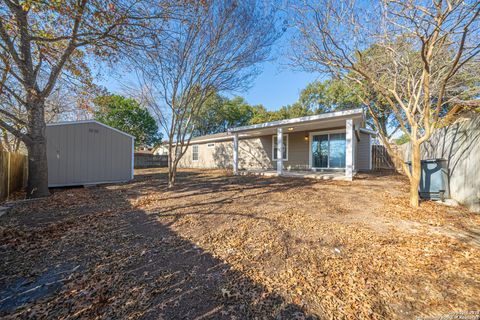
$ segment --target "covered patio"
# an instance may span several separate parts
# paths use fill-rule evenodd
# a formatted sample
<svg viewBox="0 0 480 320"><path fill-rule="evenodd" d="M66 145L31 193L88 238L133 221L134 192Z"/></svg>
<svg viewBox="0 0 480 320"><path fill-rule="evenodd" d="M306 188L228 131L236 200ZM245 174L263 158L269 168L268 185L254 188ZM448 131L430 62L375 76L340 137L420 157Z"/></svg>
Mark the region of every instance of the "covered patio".
<svg viewBox="0 0 480 320"><path fill-rule="evenodd" d="M344 171L317 172L313 171L314 170L308 171L297 170L291 171L287 170L283 170L281 176L285 177L298 178L304 178L322 180L350 180L346 176ZM245 176L251 175L271 177L275 176L279 176L276 170L240 170L237 175L247 175Z"/></svg>
<svg viewBox="0 0 480 320"><path fill-rule="evenodd" d="M284 120L274 121L265 123L233 128L228 131L233 137L233 168L234 174L250 174L270 176L282 176L332 180L352 180L354 174L357 170L356 161L356 149L362 133L370 135L375 133L364 128L365 122L363 109L354 109ZM264 136L272 136L272 168L239 170L239 159L242 155L239 146L239 141L243 139L250 139ZM370 140L366 148L371 148Z"/></svg>

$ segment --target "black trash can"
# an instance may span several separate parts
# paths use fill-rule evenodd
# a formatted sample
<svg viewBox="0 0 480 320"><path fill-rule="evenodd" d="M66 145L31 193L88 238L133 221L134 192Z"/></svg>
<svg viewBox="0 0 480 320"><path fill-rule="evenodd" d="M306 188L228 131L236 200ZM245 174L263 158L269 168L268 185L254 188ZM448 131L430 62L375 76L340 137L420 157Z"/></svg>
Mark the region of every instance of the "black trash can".
<svg viewBox="0 0 480 320"><path fill-rule="evenodd" d="M419 194L422 199L441 200L443 201L445 198L449 198L449 193L448 188L449 184L448 177L449 179L448 170L448 163L446 159L438 158L440 159L435 159L421 160L421 176L419 188ZM411 172L411 163L409 160L408 164Z"/></svg>

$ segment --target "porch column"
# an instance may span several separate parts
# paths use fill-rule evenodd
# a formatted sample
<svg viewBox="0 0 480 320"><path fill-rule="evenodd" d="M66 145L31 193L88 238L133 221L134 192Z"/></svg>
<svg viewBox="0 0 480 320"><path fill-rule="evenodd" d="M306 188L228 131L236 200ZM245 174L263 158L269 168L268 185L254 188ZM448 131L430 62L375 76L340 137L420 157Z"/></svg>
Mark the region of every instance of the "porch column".
<svg viewBox="0 0 480 320"><path fill-rule="evenodd" d="M283 169L283 128L279 128L281 127L277 128L277 173L278 175L282 175Z"/></svg>
<svg viewBox="0 0 480 320"><path fill-rule="evenodd" d="M233 171L234 175L238 175L238 133L235 133L233 138Z"/></svg>
<svg viewBox="0 0 480 320"><path fill-rule="evenodd" d="M345 171L345 175L347 179L352 180L353 178L353 163L354 149L353 145L354 143L353 138L354 140L353 123L353 119L347 119L346 122L346 150Z"/></svg>

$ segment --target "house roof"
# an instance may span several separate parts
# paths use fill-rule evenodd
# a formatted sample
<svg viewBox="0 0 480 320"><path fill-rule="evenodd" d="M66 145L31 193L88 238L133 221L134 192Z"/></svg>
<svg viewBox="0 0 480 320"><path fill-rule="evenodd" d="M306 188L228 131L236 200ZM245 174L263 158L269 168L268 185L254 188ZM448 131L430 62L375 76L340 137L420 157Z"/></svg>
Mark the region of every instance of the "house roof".
<svg viewBox="0 0 480 320"><path fill-rule="evenodd" d="M233 135L238 133L240 137L247 137L271 134L275 134L277 127L284 127L289 131L308 131L318 129L337 127L341 126L345 126L345 120L350 118L354 119L359 129L368 134L375 135L373 131L363 128L364 122L364 111L360 108L326 113L310 116L267 122L253 125L229 128L227 132L213 134L192 138L190 142L193 143L198 143L220 141L233 139Z"/></svg>
<svg viewBox="0 0 480 320"><path fill-rule="evenodd" d="M151 155L155 152L147 150L135 150L134 154L135 153L136 154Z"/></svg>
<svg viewBox="0 0 480 320"><path fill-rule="evenodd" d="M120 130L107 125L98 121L94 120L80 120L78 121L66 121L53 123L47 124L47 126L51 126L68 125L80 124L89 123L94 123L99 125L110 129L127 136L133 139L135 139L135 137L134 136Z"/></svg>
<svg viewBox="0 0 480 320"><path fill-rule="evenodd" d="M247 131L269 128L299 124L304 124L318 122L337 118L352 117L357 118L359 117L363 119L364 115L363 109L359 108L348 110L324 113L316 115L274 121L257 124L253 125L238 127L231 128L227 131L237 133Z"/></svg>
<svg viewBox="0 0 480 320"><path fill-rule="evenodd" d="M223 132L221 133L212 134L196 137L195 137L190 140L192 144L193 143L203 142L216 141L227 140L232 138L232 135L228 132Z"/></svg>

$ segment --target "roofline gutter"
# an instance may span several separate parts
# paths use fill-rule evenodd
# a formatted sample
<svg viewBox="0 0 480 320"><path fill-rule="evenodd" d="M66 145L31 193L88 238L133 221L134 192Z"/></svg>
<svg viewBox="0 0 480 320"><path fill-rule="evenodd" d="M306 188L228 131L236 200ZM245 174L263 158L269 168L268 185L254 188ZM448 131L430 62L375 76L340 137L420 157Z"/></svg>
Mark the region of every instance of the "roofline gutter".
<svg viewBox="0 0 480 320"><path fill-rule="evenodd" d="M375 136L377 135L375 131L365 128L359 128L359 131L363 133L369 134Z"/></svg>
<svg viewBox="0 0 480 320"><path fill-rule="evenodd" d="M233 135L232 135L228 132L227 131L227 135L222 137L211 138L195 140L190 140L190 144L200 143L211 142L220 141L224 141L228 140L233 139Z"/></svg>
<svg viewBox="0 0 480 320"><path fill-rule="evenodd" d="M360 115L364 121L365 117L364 111L361 107L356 109L347 110L325 113L316 115L275 121L252 125L239 127L229 128L228 131L229 133L262 129L267 128L290 125L301 123L307 123L326 119L337 118L348 116L353 116Z"/></svg>

